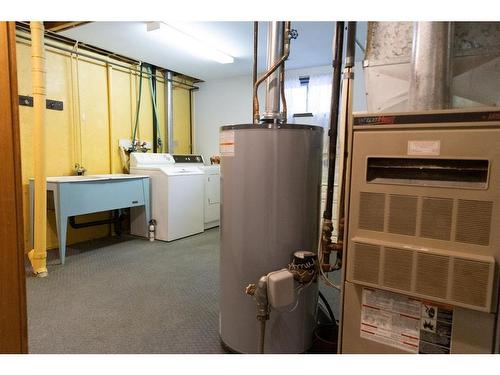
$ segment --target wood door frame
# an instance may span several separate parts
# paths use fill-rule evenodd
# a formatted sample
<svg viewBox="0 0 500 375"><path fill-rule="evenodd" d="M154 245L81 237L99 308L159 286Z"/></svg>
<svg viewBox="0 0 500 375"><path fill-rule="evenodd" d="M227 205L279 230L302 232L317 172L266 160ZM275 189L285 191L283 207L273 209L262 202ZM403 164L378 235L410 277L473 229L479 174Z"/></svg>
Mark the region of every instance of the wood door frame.
<svg viewBox="0 0 500 375"><path fill-rule="evenodd" d="M0 172L0 318L0 353L28 353L27 324L26 291L25 281L22 188L21 156L18 105L18 94L16 54L15 22L0 22Z"/></svg>

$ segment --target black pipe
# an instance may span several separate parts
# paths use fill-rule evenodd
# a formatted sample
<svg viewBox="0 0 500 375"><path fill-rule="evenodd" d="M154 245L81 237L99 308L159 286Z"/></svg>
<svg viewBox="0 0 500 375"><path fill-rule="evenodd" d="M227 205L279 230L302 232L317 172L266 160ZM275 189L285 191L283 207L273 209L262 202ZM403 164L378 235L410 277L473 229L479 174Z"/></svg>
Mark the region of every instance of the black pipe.
<svg viewBox="0 0 500 375"><path fill-rule="evenodd" d="M355 58L356 40L356 22L348 22L347 31L347 38L346 53L345 66L346 68L350 68L354 67Z"/></svg>
<svg viewBox="0 0 500 375"><path fill-rule="evenodd" d="M157 128L158 127L157 118L155 110L155 104L157 101L156 88L157 84L156 79L156 67L151 65L150 64L151 72L151 83L153 92L151 93L152 97L153 111L152 109L153 123L153 152L156 153L158 152L159 140L160 142L162 141L158 139L158 135Z"/></svg>
<svg viewBox="0 0 500 375"><path fill-rule="evenodd" d="M331 308L325 297L322 293L323 292L319 291L319 296L321 300L324 304L327 310L330 317L330 319L333 324L337 324L335 317Z"/></svg>
<svg viewBox="0 0 500 375"><path fill-rule="evenodd" d="M351 76L349 78L351 82L348 86L346 95L348 96L347 102L352 91L352 81L354 77L352 70L355 64L356 34L356 22L348 22L347 33L347 41L345 63L345 68L347 68ZM346 137L344 141L344 153L343 164L340 188L339 207L339 217L338 219L341 226L341 230L338 234L337 239L337 243L342 243L344 234L343 227L343 223L345 216L345 202L344 204L345 196L346 179L345 175L347 168L347 154L346 154L348 138ZM336 264L340 267L342 266L342 251L338 251ZM345 131L347 132L348 124L348 119L344 126ZM346 111L350 110L348 104L345 109Z"/></svg>
<svg viewBox="0 0 500 375"><path fill-rule="evenodd" d="M71 227L75 229L85 228L88 227L101 225L108 224L114 224L121 223L122 220L123 222L124 216L118 213L118 210L113 210L113 217L109 219L98 220L80 223L76 223L75 216L73 216L69 217L69 222Z"/></svg>
<svg viewBox="0 0 500 375"><path fill-rule="evenodd" d="M327 220L332 220L332 214L334 191L335 170L336 156L336 148L338 131L340 94L341 86L341 79L342 59L344 32L344 22L336 22L336 28L334 40L334 58L332 64L333 68L332 89L330 113L329 138L329 154L328 175L327 192L325 210L322 217Z"/></svg>

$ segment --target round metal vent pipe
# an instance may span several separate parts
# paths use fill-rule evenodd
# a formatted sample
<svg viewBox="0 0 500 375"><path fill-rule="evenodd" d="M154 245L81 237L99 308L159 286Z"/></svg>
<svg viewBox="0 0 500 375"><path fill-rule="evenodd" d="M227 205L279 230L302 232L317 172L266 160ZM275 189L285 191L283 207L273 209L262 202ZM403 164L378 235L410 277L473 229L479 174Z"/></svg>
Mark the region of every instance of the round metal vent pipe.
<svg viewBox="0 0 500 375"><path fill-rule="evenodd" d="M453 22L415 22L414 26L412 55L410 75L409 102L409 110L425 110L449 108L451 105L451 97L450 92L452 75L451 68L451 62L453 47Z"/></svg>
<svg viewBox="0 0 500 375"><path fill-rule="evenodd" d="M269 70L279 61L283 54L284 26L284 22L273 21L268 23L267 55L267 69ZM266 86L265 109L264 118L269 119L275 119L280 118L280 99L281 85L285 83L280 81L280 72L277 70L269 76L266 81Z"/></svg>

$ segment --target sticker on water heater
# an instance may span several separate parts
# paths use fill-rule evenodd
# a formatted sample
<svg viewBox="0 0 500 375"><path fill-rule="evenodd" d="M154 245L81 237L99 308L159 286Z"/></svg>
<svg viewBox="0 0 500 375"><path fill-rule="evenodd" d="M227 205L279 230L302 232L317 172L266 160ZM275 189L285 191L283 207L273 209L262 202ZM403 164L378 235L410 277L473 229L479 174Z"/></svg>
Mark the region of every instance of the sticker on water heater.
<svg viewBox="0 0 500 375"><path fill-rule="evenodd" d="M220 149L220 155L223 156L234 156L234 131L232 130L225 130L220 133L219 145Z"/></svg>
<svg viewBox="0 0 500 375"><path fill-rule="evenodd" d="M440 140L428 141L414 141L408 141L408 145L407 152L408 155L412 155L419 156L417 155L426 156L440 156Z"/></svg>

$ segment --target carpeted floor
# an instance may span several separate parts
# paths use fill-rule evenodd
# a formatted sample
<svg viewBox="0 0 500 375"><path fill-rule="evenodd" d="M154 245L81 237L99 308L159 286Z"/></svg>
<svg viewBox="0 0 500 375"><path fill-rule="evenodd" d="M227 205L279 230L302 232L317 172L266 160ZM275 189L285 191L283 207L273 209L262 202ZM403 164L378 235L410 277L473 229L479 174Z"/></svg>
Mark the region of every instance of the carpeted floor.
<svg viewBox="0 0 500 375"><path fill-rule="evenodd" d="M33 277L27 268L27 286L29 349L30 353L225 353L219 342L218 321L219 229L215 228L198 235L168 243L160 241L150 242L132 237L102 239L68 247L65 266L58 265L57 251L50 251L48 261L49 277L41 279ZM338 292L322 283L320 288L330 302L334 313L338 319ZM338 283L338 275L333 275L333 279Z"/></svg>
<svg viewBox="0 0 500 375"><path fill-rule="evenodd" d="M29 353L225 353L219 344L218 329L218 290L219 232L217 227L202 234L169 243L159 241L151 242L130 237L121 239L111 238L68 247L65 266L58 265L57 252L49 252L49 277L42 279L27 276L27 287L29 342Z"/></svg>

